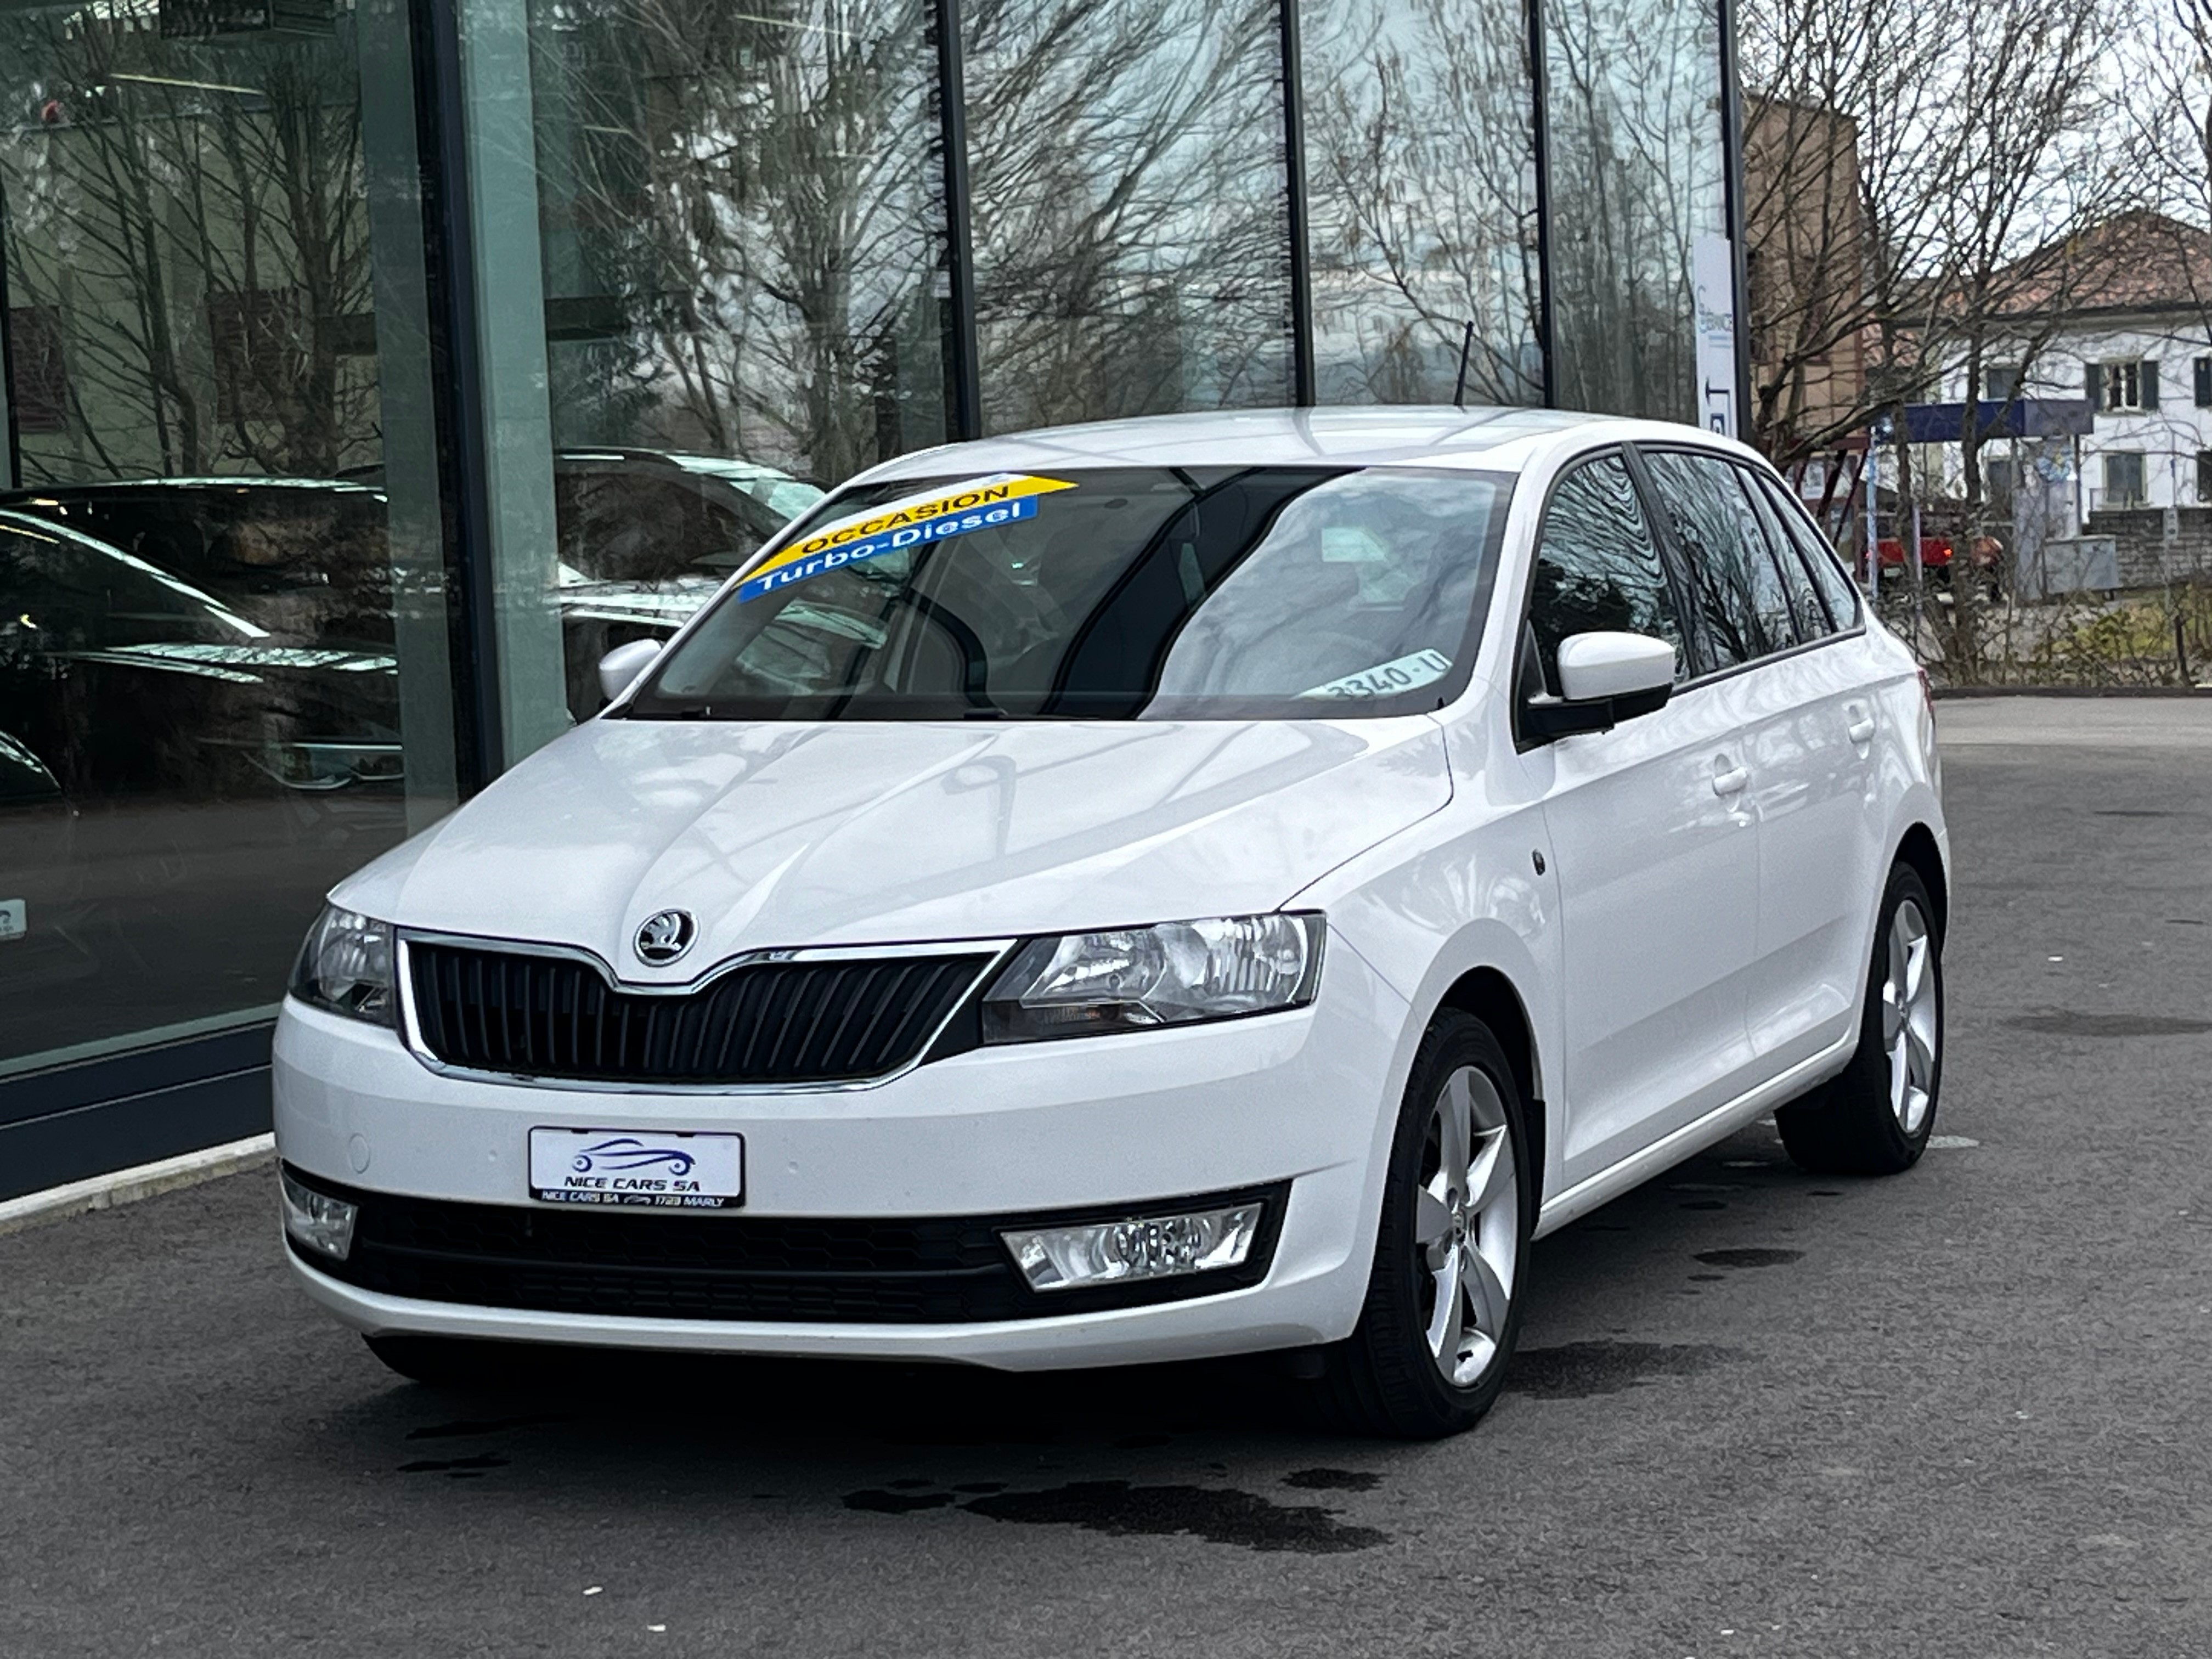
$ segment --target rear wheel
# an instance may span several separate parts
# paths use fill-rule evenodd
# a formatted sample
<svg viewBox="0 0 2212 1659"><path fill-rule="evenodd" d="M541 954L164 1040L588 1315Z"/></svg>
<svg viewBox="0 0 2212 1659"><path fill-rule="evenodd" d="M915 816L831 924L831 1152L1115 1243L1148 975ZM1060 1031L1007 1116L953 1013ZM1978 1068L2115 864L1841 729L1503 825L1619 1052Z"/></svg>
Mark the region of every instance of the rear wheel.
<svg viewBox="0 0 2212 1659"><path fill-rule="evenodd" d="M1394 1139L1369 1292L1355 1333L1328 1354L1322 1382L1336 1415L1357 1431L1410 1438L1437 1437L1471 1427L1497 1398L1519 1329L1519 1290L1535 1209L1522 1100L1507 1056L1487 1026L1470 1015L1447 1010L1428 1031L1417 1054Z"/></svg>
<svg viewBox="0 0 2212 1659"><path fill-rule="evenodd" d="M1886 889L1869 973L1858 1046L1844 1072L1820 1090L1777 1112L1777 1124L1788 1152L1802 1170L1822 1174L1887 1175L1903 1171L1919 1159L1932 1130L1940 1093L1943 1011L1940 938L1934 927L1935 907L1919 875L1901 863L1893 869Z"/></svg>

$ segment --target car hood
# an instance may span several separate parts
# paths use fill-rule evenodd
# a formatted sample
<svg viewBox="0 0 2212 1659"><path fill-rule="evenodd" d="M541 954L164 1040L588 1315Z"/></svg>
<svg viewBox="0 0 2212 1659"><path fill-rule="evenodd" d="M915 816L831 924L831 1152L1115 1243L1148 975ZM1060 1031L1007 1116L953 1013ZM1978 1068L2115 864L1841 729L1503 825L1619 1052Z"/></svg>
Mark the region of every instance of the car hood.
<svg viewBox="0 0 2212 1659"><path fill-rule="evenodd" d="M1012 936L1272 909L1332 867L1447 804L1451 793L1440 727L1425 715L1389 720L1237 723L848 723L800 726L595 720L556 740L441 823L374 863L335 890L335 902L408 928L585 945L635 982L681 982L729 954L755 948ZM648 968L628 948L641 923L668 907L693 913L700 939L680 963Z"/></svg>

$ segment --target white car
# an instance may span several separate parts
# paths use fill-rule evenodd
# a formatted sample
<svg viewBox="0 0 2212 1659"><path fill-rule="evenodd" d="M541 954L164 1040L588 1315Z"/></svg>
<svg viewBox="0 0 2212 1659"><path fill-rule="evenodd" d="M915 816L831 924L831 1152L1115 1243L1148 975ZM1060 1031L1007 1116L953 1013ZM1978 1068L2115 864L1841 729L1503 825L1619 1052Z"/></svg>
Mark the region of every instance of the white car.
<svg viewBox="0 0 2212 1659"><path fill-rule="evenodd" d="M1769 1112L1796 1160L1822 1172L1896 1172L1920 1156L1937 1107L1948 854L1930 707L1911 654L1875 619L1780 479L1747 448L1686 428L1543 412L1425 409L1270 412L1148 419L1012 436L912 454L858 477L772 543L665 647L628 646L604 665L611 706L337 888L308 940L275 1039L276 1116L290 1263L306 1289L403 1374L449 1379L507 1342L963 1361L1015 1370L1278 1350L1356 1426L1415 1437L1464 1428L1495 1398L1517 1333L1530 1243Z"/></svg>

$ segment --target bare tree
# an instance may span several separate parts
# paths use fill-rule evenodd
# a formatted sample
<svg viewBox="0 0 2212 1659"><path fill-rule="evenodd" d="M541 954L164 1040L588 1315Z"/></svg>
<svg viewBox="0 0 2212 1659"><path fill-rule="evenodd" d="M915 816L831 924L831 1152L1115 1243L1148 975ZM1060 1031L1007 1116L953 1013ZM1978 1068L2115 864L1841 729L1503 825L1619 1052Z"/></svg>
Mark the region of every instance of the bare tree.
<svg viewBox="0 0 2212 1659"><path fill-rule="evenodd" d="M1755 0L1741 14L1748 93L1746 217L1753 278L1753 432L1783 465L1825 449L1899 404L1934 394L1963 362L1977 380L1990 341L2027 295L2048 301L2074 278L2066 257L2072 237L2127 200L2127 179L2109 150L2106 92L2092 72L2110 40L2115 0L1970 0L1936 9L1909 0Z"/></svg>
<svg viewBox="0 0 2212 1659"><path fill-rule="evenodd" d="M1376 3L1336 11L1326 32L1310 27L1305 42L1306 124L1316 337L1326 398L1376 402L1446 401L1461 385L1473 401L1522 404L1541 400L1542 385L1537 342L1540 278L1534 181L1534 137L1525 9L1498 0L1413 0L1408 4Z"/></svg>
<svg viewBox="0 0 2212 1659"><path fill-rule="evenodd" d="M312 477L374 455L375 386L367 358L370 279L358 112L348 58L336 40L240 44L225 49L231 84L211 81L191 46L89 8L64 15L28 13L9 21L0 40L35 74L43 123L6 149L11 294L65 319L71 426L85 453L65 459L30 446L27 470L196 473L230 467Z"/></svg>

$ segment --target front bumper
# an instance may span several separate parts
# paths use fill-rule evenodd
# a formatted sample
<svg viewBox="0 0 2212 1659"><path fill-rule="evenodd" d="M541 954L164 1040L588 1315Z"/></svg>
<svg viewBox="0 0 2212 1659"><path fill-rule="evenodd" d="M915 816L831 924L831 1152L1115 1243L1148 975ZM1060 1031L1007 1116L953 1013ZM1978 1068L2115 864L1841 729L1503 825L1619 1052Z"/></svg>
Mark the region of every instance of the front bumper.
<svg viewBox="0 0 2212 1659"><path fill-rule="evenodd" d="M836 1319L762 1320L532 1310L397 1296L349 1285L294 1255L293 1268L313 1299L360 1330L653 1348L963 1360L1016 1370L1118 1364L1300 1346L1347 1335L1364 1297L1388 1137L1395 1122L1387 1079L1408 1008L1351 950L1337 950L1316 1004L1303 1012L1169 1030L981 1049L939 1060L874 1088L700 1095L568 1090L439 1075L419 1062L392 1033L288 1003L278 1027L274 1067L278 1151L309 1179L362 1192L538 1210L526 1194L527 1133L532 1126L738 1132L746 1135L747 1202L732 1218L954 1218L1098 1209L1159 1210L1189 1194L1289 1186L1266 1276L1260 1283L1141 1305L947 1324Z"/></svg>

